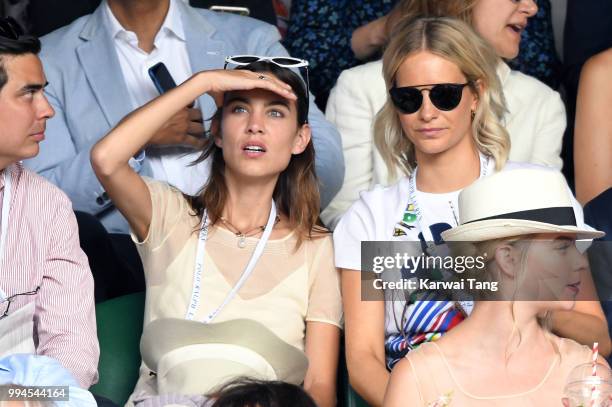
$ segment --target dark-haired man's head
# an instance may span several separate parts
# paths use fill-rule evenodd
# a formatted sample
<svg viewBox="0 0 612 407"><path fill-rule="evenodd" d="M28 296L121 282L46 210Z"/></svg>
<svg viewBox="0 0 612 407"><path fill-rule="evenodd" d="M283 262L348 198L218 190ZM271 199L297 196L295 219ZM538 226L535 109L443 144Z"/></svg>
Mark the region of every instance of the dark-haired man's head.
<svg viewBox="0 0 612 407"><path fill-rule="evenodd" d="M11 18L0 19L0 170L14 162L35 156L39 149L39 142L44 139L44 132L47 119L53 116L54 112L43 92L47 82L43 70L42 64L37 54L40 50L40 41L33 37L24 35L18 24Z"/></svg>
<svg viewBox="0 0 612 407"><path fill-rule="evenodd" d="M298 407L316 407L316 404L310 396L299 386L293 384L277 381L263 381L245 378L239 378L222 387L220 391L210 397L216 400L211 407L283 407L287 406Z"/></svg>
<svg viewBox="0 0 612 407"><path fill-rule="evenodd" d="M4 66L4 60L6 56L18 56L28 54L37 55L40 51L41 46L40 42L36 37L25 35L23 30L13 18L9 17L0 19L0 91L8 80L6 69Z"/></svg>

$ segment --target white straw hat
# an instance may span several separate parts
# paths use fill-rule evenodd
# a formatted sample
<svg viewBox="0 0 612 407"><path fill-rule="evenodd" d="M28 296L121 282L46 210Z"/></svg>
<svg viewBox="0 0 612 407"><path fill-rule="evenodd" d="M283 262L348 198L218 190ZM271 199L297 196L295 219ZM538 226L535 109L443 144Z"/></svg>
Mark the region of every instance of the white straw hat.
<svg viewBox="0 0 612 407"><path fill-rule="evenodd" d="M148 368L156 373L157 393L206 394L225 382L240 377L249 377L262 380L280 380L299 385L303 382L308 365L308 360L303 352L283 341L270 330L260 323L253 320L242 319L206 324L196 321L173 318L164 318L153 321L145 327L140 344L142 358Z"/></svg>
<svg viewBox="0 0 612 407"><path fill-rule="evenodd" d="M462 191L459 197L459 213L460 225L442 233L442 237L446 242L455 241L482 241L529 234L552 233L569 233L577 235L577 239L590 239L602 237L606 233L590 229L585 225L578 226L573 206L571 193L562 174L556 170L536 169L517 169L500 172L480 179Z"/></svg>

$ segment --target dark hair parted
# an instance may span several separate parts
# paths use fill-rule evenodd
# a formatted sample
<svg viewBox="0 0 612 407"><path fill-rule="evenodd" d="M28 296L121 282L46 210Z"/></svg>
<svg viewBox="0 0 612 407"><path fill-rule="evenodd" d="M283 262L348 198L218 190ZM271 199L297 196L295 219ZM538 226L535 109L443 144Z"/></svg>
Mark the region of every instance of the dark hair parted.
<svg viewBox="0 0 612 407"><path fill-rule="evenodd" d="M24 31L13 18L9 17L0 19L0 91L8 81L8 75L4 65L4 57L8 55L11 56L16 56L28 54L32 54L36 55L40 52L41 46L40 41L36 37L28 35L24 35Z"/></svg>
<svg viewBox="0 0 612 407"><path fill-rule="evenodd" d="M315 171L315 151L311 139L302 153L292 155L288 165L280 174L273 193L273 198L277 206L277 210L287 216L290 227L297 231L297 249L301 244L304 238L313 238L313 230L320 231L325 230L316 226L320 209L320 198L317 177ZM208 181L202 190L199 196L185 196L192 208L200 219L206 207L211 224L215 224L220 218L227 199L228 193L224 178L225 164L222 149L215 144L215 137L222 137L221 130L222 111L223 107L219 107L212 119L211 129L201 155L195 163L203 161L212 156L211 174ZM272 74L280 80L290 85L297 97L297 116L296 131L307 122L308 100L303 82L299 75L290 70L265 61L261 61L236 68L252 71Z"/></svg>
<svg viewBox="0 0 612 407"><path fill-rule="evenodd" d="M300 387L293 384L277 381L264 381L242 378L231 382L221 388L221 390L210 396L217 399L211 407L284 407L288 406L297 407L317 407L312 398Z"/></svg>

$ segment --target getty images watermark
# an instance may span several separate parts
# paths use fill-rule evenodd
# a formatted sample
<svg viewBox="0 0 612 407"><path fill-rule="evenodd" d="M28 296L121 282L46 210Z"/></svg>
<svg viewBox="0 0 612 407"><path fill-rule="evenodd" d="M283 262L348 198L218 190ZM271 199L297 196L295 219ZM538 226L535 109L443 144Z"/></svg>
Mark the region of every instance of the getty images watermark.
<svg viewBox="0 0 612 407"><path fill-rule="evenodd" d="M422 254L415 256L405 252L384 256L380 255L372 257L371 270L378 276L372 282L374 288L378 290L427 290L446 291L455 290L460 291L471 290L488 290L494 292L498 291L498 281L481 281L474 277L457 277L467 271L485 271L487 255L479 256L426 256ZM399 270L402 277L398 279L384 280L382 273ZM451 275L444 275L452 272L456 274L453 279ZM425 273L431 275L426 278Z"/></svg>
<svg viewBox="0 0 612 407"><path fill-rule="evenodd" d="M500 242L452 242L447 244L435 243L395 241L362 242L360 265L354 268L361 270L361 299L367 301L415 301L433 296L449 300L502 301L564 301L568 300L587 301L612 301L612 283L611 270L612 242L591 242L587 250L581 253L585 261L567 262L566 252L578 249L581 242L549 240L535 238ZM584 267L588 264L598 290L590 290L583 283L585 278ZM502 253L514 253L504 257ZM505 262L500 265L499 259Z"/></svg>

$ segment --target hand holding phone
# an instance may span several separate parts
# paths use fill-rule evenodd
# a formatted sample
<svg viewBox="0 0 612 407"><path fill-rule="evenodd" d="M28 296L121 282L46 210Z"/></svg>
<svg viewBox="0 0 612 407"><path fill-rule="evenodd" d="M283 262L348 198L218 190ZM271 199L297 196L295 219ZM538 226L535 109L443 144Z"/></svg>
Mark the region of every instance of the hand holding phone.
<svg viewBox="0 0 612 407"><path fill-rule="evenodd" d="M201 146L204 132L201 111L191 105L181 110L168 120L162 128L154 135L148 144L155 145L188 145L197 148ZM148 71L153 83L160 94L167 92L177 86L164 63L160 62L150 68Z"/></svg>
<svg viewBox="0 0 612 407"><path fill-rule="evenodd" d="M165 123L155 134L149 141L149 145L166 146L175 146L179 145L192 147L197 149L202 147L205 140L204 135L205 130L203 124L201 110L193 108L186 107L180 110Z"/></svg>
<svg viewBox="0 0 612 407"><path fill-rule="evenodd" d="M176 87L177 86L171 75L163 62L159 62L153 66L148 70L150 78L152 79L153 83L160 94L162 94Z"/></svg>

